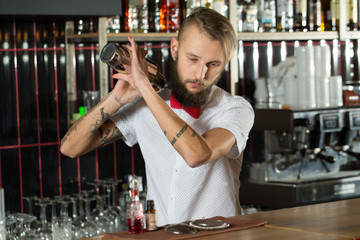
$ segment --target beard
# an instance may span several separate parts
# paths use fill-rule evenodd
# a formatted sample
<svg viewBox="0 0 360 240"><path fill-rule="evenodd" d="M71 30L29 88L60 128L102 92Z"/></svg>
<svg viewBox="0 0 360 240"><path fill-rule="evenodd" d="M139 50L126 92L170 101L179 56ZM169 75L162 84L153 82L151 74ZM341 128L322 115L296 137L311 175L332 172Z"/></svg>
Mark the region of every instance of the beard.
<svg viewBox="0 0 360 240"><path fill-rule="evenodd" d="M171 78L168 85L169 88L172 89L172 93L179 103L186 107L199 107L205 104L207 101L210 95L212 88L212 86L216 84L219 80L221 75L217 77L216 81L215 81L210 85L204 89L199 92L195 93L190 92L186 87L185 83L187 82L199 82L199 80L193 79L186 79L184 84L184 82L180 79L180 77L177 66L177 60L176 60L171 63L171 75L170 73Z"/></svg>

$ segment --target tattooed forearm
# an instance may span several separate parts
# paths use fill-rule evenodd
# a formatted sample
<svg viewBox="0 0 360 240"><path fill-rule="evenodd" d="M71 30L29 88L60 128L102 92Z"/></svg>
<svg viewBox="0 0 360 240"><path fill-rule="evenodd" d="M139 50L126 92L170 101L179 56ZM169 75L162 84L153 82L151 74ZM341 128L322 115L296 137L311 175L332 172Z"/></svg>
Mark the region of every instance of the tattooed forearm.
<svg viewBox="0 0 360 240"><path fill-rule="evenodd" d="M172 146L173 145L176 143L177 139L179 139L184 132L188 127L188 126L186 123L181 130L175 135L177 136L173 138L171 142ZM166 136L166 131L164 131L164 132Z"/></svg>
<svg viewBox="0 0 360 240"><path fill-rule="evenodd" d="M120 98L116 97L114 97L115 101L122 105L123 105Z"/></svg>
<svg viewBox="0 0 360 240"><path fill-rule="evenodd" d="M182 137L181 136L188 127L188 126L186 123L183 128L179 131L180 132L176 134L176 137L178 138Z"/></svg>
<svg viewBox="0 0 360 240"><path fill-rule="evenodd" d="M63 138L62 138L61 142L61 146L66 142L68 137L70 136L73 131L75 131L80 122L84 119L82 118L81 118L75 122L70 128Z"/></svg>
<svg viewBox="0 0 360 240"><path fill-rule="evenodd" d="M109 119L110 118L110 114L108 113L106 113L104 112L104 108L102 108L100 109L101 117L102 117L101 121L105 121Z"/></svg>
<svg viewBox="0 0 360 240"><path fill-rule="evenodd" d="M102 124L110 118L110 114L104 112L104 108L100 108L100 112L101 118L100 120L96 120L95 124L93 125L93 129L89 132L92 134L96 134L97 130L99 129ZM102 132L101 133L102 135Z"/></svg>
<svg viewBox="0 0 360 240"><path fill-rule="evenodd" d="M102 134L101 139L101 143L99 147L101 147L113 142L120 139L122 136L122 135L118 128L115 126L114 128L110 129L109 129Z"/></svg>

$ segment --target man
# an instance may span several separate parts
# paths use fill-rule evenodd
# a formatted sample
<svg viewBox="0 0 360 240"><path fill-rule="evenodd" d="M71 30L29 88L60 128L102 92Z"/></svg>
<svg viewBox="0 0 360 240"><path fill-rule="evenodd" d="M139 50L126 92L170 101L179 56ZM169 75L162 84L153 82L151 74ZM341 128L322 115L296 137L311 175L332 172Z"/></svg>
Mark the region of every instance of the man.
<svg viewBox="0 0 360 240"><path fill-rule="evenodd" d="M178 223L183 221L216 216L232 216L241 214L239 199L239 177L242 161L242 155L254 118L253 110L248 102L239 96L232 96L215 85L229 60L237 42L235 33L229 21L214 10L199 7L183 22L177 38L171 39L170 51L175 63L168 88L156 93L149 81L146 61L144 55L133 39L129 37L130 45L126 46L132 53L131 65L122 72L114 74L115 78L119 79L114 88L99 104L92 109L71 128L63 139L61 149L62 153L71 157L76 157L118 139L123 139L130 147L138 142L145 161L148 192L146 197L155 201L159 225ZM178 108L181 104L185 108Z"/></svg>

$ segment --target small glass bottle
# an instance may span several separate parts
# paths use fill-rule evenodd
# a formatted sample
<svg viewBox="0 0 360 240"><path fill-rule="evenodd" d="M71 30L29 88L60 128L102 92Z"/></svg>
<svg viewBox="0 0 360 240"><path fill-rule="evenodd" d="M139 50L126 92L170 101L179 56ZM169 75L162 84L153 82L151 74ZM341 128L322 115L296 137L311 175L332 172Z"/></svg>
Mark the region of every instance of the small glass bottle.
<svg viewBox="0 0 360 240"><path fill-rule="evenodd" d="M147 1L143 0L129 0L129 4L128 13L129 13L128 17L129 31L132 32L136 32L147 33L149 29L148 16L148 8Z"/></svg>
<svg viewBox="0 0 360 240"><path fill-rule="evenodd" d="M142 233L143 231L143 205L141 201L139 199L139 181L137 177L138 176L133 175L131 180L130 181L130 189L129 191L130 199L126 207L126 214L128 229L129 227L129 232L135 234Z"/></svg>
<svg viewBox="0 0 360 240"><path fill-rule="evenodd" d="M244 5L242 16L243 20L243 27L242 31L245 32L257 32L259 27L258 16L258 11L257 4L252 0L247 0Z"/></svg>
<svg viewBox="0 0 360 240"><path fill-rule="evenodd" d="M330 0L330 1L328 4L327 9L329 9L329 13L326 16L326 23L325 30L330 31L336 31L338 30L339 22L339 0ZM326 2L325 0L324 2Z"/></svg>
<svg viewBox="0 0 360 240"><path fill-rule="evenodd" d="M308 16L307 14L308 19L307 22L309 31L324 31L325 29L324 19L322 13L322 5L321 0L309 0L308 3Z"/></svg>
<svg viewBox="0 0 360 240"><path fill-rule="evenodd" d="M276 31L276 5L275 0L259 0L261 1L257 1L258 7L258 14L259 28L259 32L272 32Z"/></svg>
<svg viewBox="0 0 360 240"><path fill-rule="evenodd" d="M278 32L293 32L294 15L293 8L293 0L276 0L276 28Z"/></svg>
<svg viewBox="0 0 360 240"><path fill-rule="evenodd" d="M346 30L349 31L357 31L358 15L358 0L351 0L348 2L346 2L347 8L347 25Z"/></svg>
<svg viewBox="0 0 360 240"><path fill-rule="evenodd" d="M294 0L293 2L294 20L294 29L297 31L307 31L307 15L308 11L307 6L307 0Z"/></svg>
<svg viewBox="0 0 360 240"><path fill-rule="evenodd" d="M154 205L154 201L152 200L147 200L147 208L145 212L146 226L146 230L149 231L153 231L157 230L157 226L156 211Z"/></svg>
<svg viewBox="0 0 360 240"><path fill-rule="evenodd" d="M160 32L175 32L179 30L179 0L160 0Z"/></svg>

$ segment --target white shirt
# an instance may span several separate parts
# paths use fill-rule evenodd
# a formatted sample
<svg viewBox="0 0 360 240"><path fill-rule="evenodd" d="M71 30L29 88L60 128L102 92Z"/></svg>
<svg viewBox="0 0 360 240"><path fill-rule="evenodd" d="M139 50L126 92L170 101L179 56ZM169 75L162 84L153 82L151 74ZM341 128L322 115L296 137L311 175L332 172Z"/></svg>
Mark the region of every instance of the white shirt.
<svg viewBox="0 0 360 240"><path fill-rule="evenodd" d="M240 182L239 178L242 162L242 153L245 147L249 132L253 124L254 114L252 107L245 99L239 96L233 96L214 85L210 100L202 107L200 117L196 119L192 117L182 109L174 109L172 110L200 135L213 128L224 128L232 132L236 139L236 145L223 157L195 168L189 167L184 160L167 139L145 102L141 99L132 104L128 104L117 112L111 118L125 137L124 142L131 147L138 142L145 162L147 185L147 199L154 199L157 214L158 226L214 216L222 216L227 217L241 214L239 198L239 192ZM158 93L169 106L171 90L166 89Z"/></svg>

